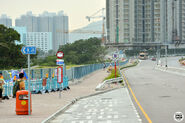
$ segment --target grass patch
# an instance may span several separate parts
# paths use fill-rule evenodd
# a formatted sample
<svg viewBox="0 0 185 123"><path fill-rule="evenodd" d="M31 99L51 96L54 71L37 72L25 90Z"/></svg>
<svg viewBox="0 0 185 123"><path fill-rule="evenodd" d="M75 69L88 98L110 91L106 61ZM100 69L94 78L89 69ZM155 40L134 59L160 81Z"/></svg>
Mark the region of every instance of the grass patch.
<svg viewBox="0 0 185 123"><path fill-rule="evenodd" d="M105 80L106 80L110 79L115 78L115 69L113 69L109 75L109 76L104 79ZM118 68L116 72L116 77L120 77L120 72L119 74Z"/></svg>
<svg viewBox="0 0 185 123"><path fill-rule="evenodd" d="M179 63L180 62L185 60L185 58L181 57L183 58L179 59Z"/></svg>
<svg viewBox="0 0 185 123"><path fill-rule="evenodd" d="M123 67L120 68L120 70L127 68L136 66L139 62L138 60L133 63L129 65L127 65Z"/></svg>

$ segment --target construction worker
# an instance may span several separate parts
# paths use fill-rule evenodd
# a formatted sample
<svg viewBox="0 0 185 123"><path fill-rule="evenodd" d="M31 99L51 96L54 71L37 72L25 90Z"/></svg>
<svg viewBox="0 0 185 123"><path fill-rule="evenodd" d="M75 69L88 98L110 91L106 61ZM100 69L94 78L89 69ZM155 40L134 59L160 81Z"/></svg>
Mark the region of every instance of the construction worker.
<svg viewBox="0 0 185 123"><path fill-rule="evenodd" d="M0 104L2 101L2 96L3 88L4 80L2 74L2 72L0 72Z"/></svg>
<svg viewBox="0 0 185 123"><path fill-rule="evenodd" d="M2 72L0 72L0 79L4 79L3 74L2 76Z"/></svg>
<svg viewBox="0 0 185 123"><path fill-rule="evenodd" d="M24 74L22 73L19 74L19 79L17 79L14 85L13 90L13 98L17 97L16 96L16 92L19 90L25 90L25 85L24 78Z"/></svg>

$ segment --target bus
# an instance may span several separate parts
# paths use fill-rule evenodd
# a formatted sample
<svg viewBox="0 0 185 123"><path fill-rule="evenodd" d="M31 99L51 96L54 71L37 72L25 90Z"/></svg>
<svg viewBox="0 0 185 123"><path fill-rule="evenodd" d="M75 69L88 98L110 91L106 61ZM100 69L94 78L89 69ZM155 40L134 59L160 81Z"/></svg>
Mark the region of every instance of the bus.
<svg viewBox="0 0 185 123"><path fill-rule="evenodd" d="M139 58L140 60L144 60L148 59L148 53L144 52L140 52L139 54Z"/></svg>

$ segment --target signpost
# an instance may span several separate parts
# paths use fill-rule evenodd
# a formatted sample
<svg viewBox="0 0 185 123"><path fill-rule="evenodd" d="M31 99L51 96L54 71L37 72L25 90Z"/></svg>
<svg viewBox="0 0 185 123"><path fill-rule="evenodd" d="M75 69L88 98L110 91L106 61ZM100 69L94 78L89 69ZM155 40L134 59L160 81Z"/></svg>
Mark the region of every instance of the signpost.
<svg viewBox="0 0 185 123"><path fill-rule="evenodd" d="M64 60L62 59L57 59L56 62L57 65L64 65Z"/></svg>
<svg viewBox="0 0 185 123"><path fill-rule="evenodd" d="M63 76L65 75L63 75L64 69L64 60L62 58L64 57L64 53L62 51L58 51L56 54L56 55L58 59L56 60L56 64L60 66L57 68L57 81L60 85L60 89L61 87L61 83L62 85L63 84ZM59 90L59 98L61 98L61 90ZM63 85L62 86L63 89Z"/></svg>
<svg viewBox="0 0 185 123"><path fill-rule="evenodd" d="M27 54L28 56L28 102L29 100L28 105L28 109L29 113L28 111L29 115L31 114L30 109L31 104L30 103L30 93L31 95L30 90L30 54L36 54L36 47L32 46L24 46L26 47L22 47L21 51L23 54Z"/></svg>
<svg viewBox="0 0 185 123"><path fill-rule="evenodd" d="M116 68L117 70L116 63L117 59L119 55L116 53L114 55L113 53L113 58L115 61L115 79L116 77Z"/></svg>
<svg viewBox="0 0 185 123"><path fill-rule="evenodd" d="M59 84L63 83L63 68L64 67L60 66L57 68L57 73L58 77L57 75L57 81Z"/></svg>

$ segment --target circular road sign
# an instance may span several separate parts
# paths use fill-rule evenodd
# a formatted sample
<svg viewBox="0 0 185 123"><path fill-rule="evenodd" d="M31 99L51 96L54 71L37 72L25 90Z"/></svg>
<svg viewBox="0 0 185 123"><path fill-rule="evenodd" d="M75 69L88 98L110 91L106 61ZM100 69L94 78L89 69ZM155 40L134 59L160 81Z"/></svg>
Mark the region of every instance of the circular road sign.
<svg viewBox="0 0 185 123"><path fill-rule="evenodd" d="M62 59L64 57L64 53L62 51L58 51L56 54L57 58Z"/></svg>

